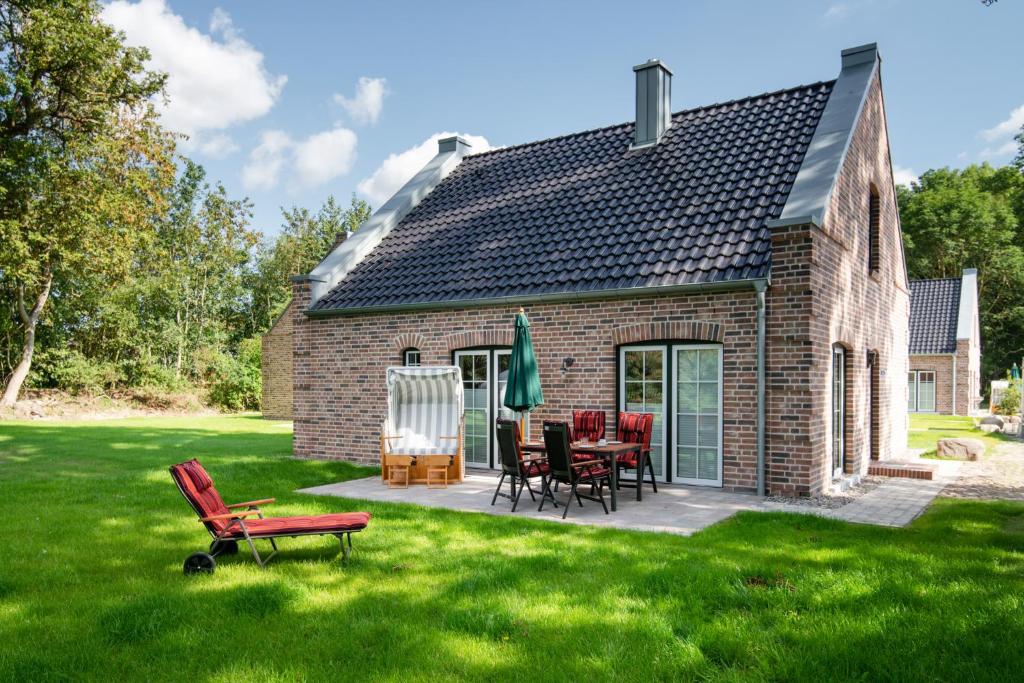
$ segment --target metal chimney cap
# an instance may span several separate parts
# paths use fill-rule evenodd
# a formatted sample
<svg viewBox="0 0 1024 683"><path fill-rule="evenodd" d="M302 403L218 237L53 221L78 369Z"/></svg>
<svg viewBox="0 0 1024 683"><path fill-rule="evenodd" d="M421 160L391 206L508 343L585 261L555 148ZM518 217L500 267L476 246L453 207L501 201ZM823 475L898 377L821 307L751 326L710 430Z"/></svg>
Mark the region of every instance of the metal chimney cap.
<svg viewBox="0 0 1024 683"><path fill-rule="evenodd" d="M655 58L649 58L646 62L633 67L634 72L655 67L660 67L671 75L674 75L672 70L663 62L659 59Z"/></svg>

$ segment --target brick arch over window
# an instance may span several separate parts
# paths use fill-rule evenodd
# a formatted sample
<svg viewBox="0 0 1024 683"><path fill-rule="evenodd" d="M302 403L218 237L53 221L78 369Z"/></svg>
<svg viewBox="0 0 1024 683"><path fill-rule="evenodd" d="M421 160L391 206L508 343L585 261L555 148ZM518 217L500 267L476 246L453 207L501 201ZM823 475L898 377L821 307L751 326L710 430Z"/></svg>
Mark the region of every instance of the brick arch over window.
<svg viewBox="0 0 1024 683"><path fill-rule="evenodd" d="M660 322L630 325L613 328L612 335L615 345L619 345L649 341L673 339L678 340L695 340L715 342L724 342L724 330L722 325L718 323L695 321L677 321L675 322Z"/></svg>
<svg viewBox="0 0 1024 683"><path fill-rule="evenodd" d="M470 331L455 333L445 337L446 346L449 351L466 348L486 346L512 346L515 332L511 329L498 331L489 330L485 331Z"/></svg>
<svg viewBox="0 0 1024 683"><path fill-rule="evenodd" d="M418 333L404 333L397 336L393 342L394 349L400 354L410 348L422 350L427 345L427 341L425 337Z"/></svg>

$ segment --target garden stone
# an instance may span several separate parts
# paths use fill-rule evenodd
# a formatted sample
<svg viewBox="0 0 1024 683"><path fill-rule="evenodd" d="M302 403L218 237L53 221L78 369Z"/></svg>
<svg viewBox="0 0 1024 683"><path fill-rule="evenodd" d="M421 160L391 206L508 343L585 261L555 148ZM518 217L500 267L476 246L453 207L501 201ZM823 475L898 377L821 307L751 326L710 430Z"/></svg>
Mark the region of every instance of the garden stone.
<svg viewBox="0 0 1024 683"><path fill-rule="evenodd" d="M993 425L999 428L997 429L1002 429L1005 423L1004 419L997 415L989 415L981 418L980 423L983 429L987 425Z"/></svg>
<svg viewBox="0 0 1024 683"><path fill-rule="evenodd" d="M981 455L984 454L985 446L980 440L971 438L947 438L938 440L936 448L937 455L974 461Z"/></svg>
<svg viewBox="0 0 1024 683"><path fill-rule="evenodd" d="M999 432L1003 428L996 424L992 423L982 423L979 427L981 431L988 433Z"/></svg>

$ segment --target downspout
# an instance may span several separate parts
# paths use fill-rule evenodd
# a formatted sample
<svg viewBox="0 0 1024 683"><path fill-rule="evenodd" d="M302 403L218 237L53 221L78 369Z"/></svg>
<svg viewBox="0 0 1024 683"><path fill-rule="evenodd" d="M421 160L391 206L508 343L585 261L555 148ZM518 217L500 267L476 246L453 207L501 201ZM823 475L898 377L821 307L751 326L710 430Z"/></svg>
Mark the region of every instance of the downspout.
<svg viewBox="0 0 1024 683"><path fill-rule="evenodd" d="M757 300L757 413L756 423L757 435L757 492L759 496L765 496L765 427L766 421L765 340L765 309L766 305L765 296L767 282L760 279L755 285Z"/></svg>
<svg viewBox="0 0 1024 683"><path fill-rule="evenodd" d="M956 399L957 379L957 355L955 352L952 356L952 380L951 395L952 399L951 414L956 417L957 413Z"/></svg>

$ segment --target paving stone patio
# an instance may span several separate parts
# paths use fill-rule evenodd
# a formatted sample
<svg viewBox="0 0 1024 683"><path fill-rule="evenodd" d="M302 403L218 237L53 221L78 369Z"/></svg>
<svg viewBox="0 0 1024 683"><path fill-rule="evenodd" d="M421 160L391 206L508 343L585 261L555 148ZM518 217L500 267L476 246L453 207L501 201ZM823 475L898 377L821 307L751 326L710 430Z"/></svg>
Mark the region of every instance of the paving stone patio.
<svg viewBox="0 0 1024 683"><path fill-rule="evenodd" d="M633 489L621 489L617 511L606 516L598 503L585 500L582 508L574 502L565 522L569 523L689 535L744 510L761 511L780 511L815 515L856 523L895 527L905 527L922 513L943 488L957 479L961 463L950 461L929 461L939 464L932 481L890 477L874 490L838 509L796 506L770 502L751 494L731 493L709 488L674 485L660 485L657 495L645 488L643 501L637 503ZM492 471L474 471L466 476L464 483L443 489L428 489L423 486L412 486L407 489L389 489L377 476L304 489L298 492L383 502L406 503L463 511L502 515L511 514L511 502L500 497L493 507L490 503L499 474ZM540 513L525 491L516 512L517 516L561 522L562 507L555 509L547 505ZM567 498L564 490L557 495L560 504Z"/></svg>
<svg viewBox="0 0 1024 683"><path fill-rule="evenodd" d="M635 500L635 490L623 488L619 491L618 511L605 516L599 503L584 500L582 509L575 501L565 521L569 523L689 535L731 516L739 511L760 509L764 502L755 495L729 492L699 487L660 484L657 495L645 487L642 503ZM407 503L464 511L503 515L511 514L511 502L500 497L492 507L490 503L499 476L498 472L481 471L468 474L462 484L450 486L446 489L428 489L423 486L412 486L407 489L390 489L377 477L367 478L303 489L298 492L384 502ZM557 510L548 505L539 513L536 503L531 502L528 493L524 492L515 515L523 517L561 522L563 509L560 504L568 497L564 489L555 495L560 505Z"/></svg>

